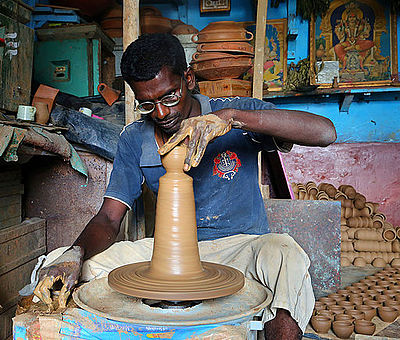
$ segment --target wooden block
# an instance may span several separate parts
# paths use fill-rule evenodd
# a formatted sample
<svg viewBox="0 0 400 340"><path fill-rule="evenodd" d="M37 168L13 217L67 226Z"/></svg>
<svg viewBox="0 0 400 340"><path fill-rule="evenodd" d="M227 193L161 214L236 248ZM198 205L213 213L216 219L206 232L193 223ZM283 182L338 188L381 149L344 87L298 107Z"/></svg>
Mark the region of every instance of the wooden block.
<svg viewBox="0 0 400 340"><path fill-rule="evenodd" d="M0 197L0 208L10 205L18 204L21 205L22 201L22 197L20 194L17 194L13 195L4 197Z"/></svg>
<svg viewBox="0 0 400 340"><path fill-rule="evenodd" d="M5 186L0 187L0 197L10 196L12 195L19 194L23 194L24 192L24 185L22 184L15 184L17 185Z"/></svg>
<svg viewBox="0 0 400 340"><path fill-rule="evenodd" d="M18 204L11 204L7 206L1 207L0 208L0 226L2 223L2 221L5 221L9 219L17 217L21 218L21 205L17 203ZM21 221L17 222L20 223Z"/></svg>
<svg viewBox="0 0 400 340"><path fill-rule="evenodd" d="M11 218L0 222L0 230L17 225L17 224L21 223L21 217L19 216L15 217L13 217Z"/></svg>
<svg viewBox="0 0 400 340"><path fill-rule="evenodd" d="M7 310L0 313L0 339L8 339L9 336L12 335L12 319L15 315L16 307L16 305L13 306Z"/></svg>
<svg viewBox="0 0 400 340"><path fill-rule="evenodd" d="M24 221L18 225L15 225L2 230L0 230L0 275L4 274L41 255L46 252L46 237L45 220L38 218L32 218Z"/></svg>
<svg viewBox="0 0 400 340"><path fill-rule="evenodd" d="M223 80L210 81L206 81L198 82L201 94L205 95L211 98L222 97L231 97L235 96L246 97L251 97L251 83L252 82L238 79L221 79Z"/></svg>
<svg viewBox="0 0 400 340"><path fill-rule="evenodd" d="M17 304L19 297L19 290L23 288L26 284L30 283L30 279L31 273L37 262L36 258L0 276L0 303L3 307L6 310Z"/></svg>
<svg viewBox="0 0 400 340"><path fill-rule="evenodd" d="M21 170L17 168L13 170L1 171L0 172L0 186L2 186L14 184L20 184L22 176L21 175Z"/></svg>

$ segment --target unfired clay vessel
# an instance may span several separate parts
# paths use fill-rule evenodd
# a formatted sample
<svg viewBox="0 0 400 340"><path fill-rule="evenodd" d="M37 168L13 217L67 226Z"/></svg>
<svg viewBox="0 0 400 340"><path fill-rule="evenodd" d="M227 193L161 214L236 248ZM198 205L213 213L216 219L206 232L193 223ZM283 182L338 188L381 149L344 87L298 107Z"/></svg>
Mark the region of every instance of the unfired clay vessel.
<svg viewBox="0 0 400 340"><path fill-rule="evenodd" d="M316 315L311 318L311 324L315 331L319 333L327 333L331 326L331 320L328 318L329 317Z"/></svg>
<svg viewBox="0 0 400 340"><path fill-rule="evenodd" d="M381 319L382 321L387 322L392 322L396 319L398 315L398 311L395 308L386 306L383 306L378 308L378 315Z"/></svg>
<svg viewBox="0 0 400 340"><path fill-rule="evenodd" d="M368 320L356 320L355 323L355 332L359 334L372 335L375 331L376 327L374 323Z"/></svg>
<svg viewBox="0 0 400 340"><path fill-rule="evenodd" d="M197 300L208 299L230 295L241 289L244 284L244 275L239 271L230 267L208 262L200 262L197 240L197 231L192 178L183 172L183 165L187 147L178 146L166 155L162 161L167 173L159 179L159 189L157 202L153 254L151 262L142 262L123 266L113 270L109 275L108 282L111 287L119 292L141 298L176 301L185 300Z"/></svg>
<svg viewBox="0 0 400 340"><path fill-rule="evenodd" d="M350 337L353 332L354 328L354 325L349 321L334 321L333 324L333 331L337 337L338 336L340 338L346 339Z"/></svg>
<svg viewBox="0 0 400 340"><path fill-rule="evenodd" d="M368 321L370 321L375 315L376 317L376 311L372 306L364 305L358 305L360 306L356 306L357 310L358 310L364 313L364 319Z"/></svg>

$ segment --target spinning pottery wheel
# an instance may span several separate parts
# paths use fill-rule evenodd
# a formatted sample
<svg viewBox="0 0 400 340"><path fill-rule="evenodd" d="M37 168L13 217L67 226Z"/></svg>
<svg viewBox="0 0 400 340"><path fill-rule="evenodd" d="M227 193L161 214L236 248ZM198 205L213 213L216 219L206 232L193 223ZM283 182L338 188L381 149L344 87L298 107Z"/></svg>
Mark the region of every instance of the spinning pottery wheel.
<svg viewBox="0 0 400 340"><path fill-rule="evenodd" d="M197 230L192 178L183 172L183 165L187 147L178 146L165 156L162 161L166 174L160 178L156 212L156 220L152 261L129 264L115 269L108 275L108 283L111 288L121 293L139 298L174 301L204 300L227 296L238 292L244 285L244 276L240 271L227 266L214 263L200 261L197 239Z"/></svg>

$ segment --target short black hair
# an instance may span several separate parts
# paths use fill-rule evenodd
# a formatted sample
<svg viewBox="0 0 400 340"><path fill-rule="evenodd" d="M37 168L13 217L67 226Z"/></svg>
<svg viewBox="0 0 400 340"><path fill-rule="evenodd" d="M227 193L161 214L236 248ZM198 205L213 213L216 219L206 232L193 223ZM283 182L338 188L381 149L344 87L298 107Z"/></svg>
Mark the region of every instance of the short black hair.
<svg viewBox="0 0 400 340"><path fill-rule="evenodd" d="M177 37L167 33L155 33L153 34L143 34L136 40L129 45L123 54L121 61L121 70L122 76L125 81L145 81L153 79L160 71L164 66L169 67L172 72L182 77L187 68L187 66L184 49Z"/></svg>

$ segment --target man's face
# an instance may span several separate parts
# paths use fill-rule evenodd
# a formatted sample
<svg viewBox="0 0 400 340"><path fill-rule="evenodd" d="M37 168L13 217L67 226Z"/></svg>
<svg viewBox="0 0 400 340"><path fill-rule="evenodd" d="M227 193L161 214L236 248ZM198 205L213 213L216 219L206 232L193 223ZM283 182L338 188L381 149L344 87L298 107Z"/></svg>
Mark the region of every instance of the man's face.
<svg viewBox="0 0 400 340"><path fill-rule="evenodd" d="M166 134L171 135L179 130L182 121L190 116L192 98L188 90L185 79L171 72L170 68L164 67L156 76L155 78L147 81L130 82L129 84L134 92L136 100L140 103L147 102L151 102L155 103L154 110L148 114L154 122L156 126L163 130ZM159 102L163 97L174 94L181 96L179 103L173 106L166 106Z"/></svg>

